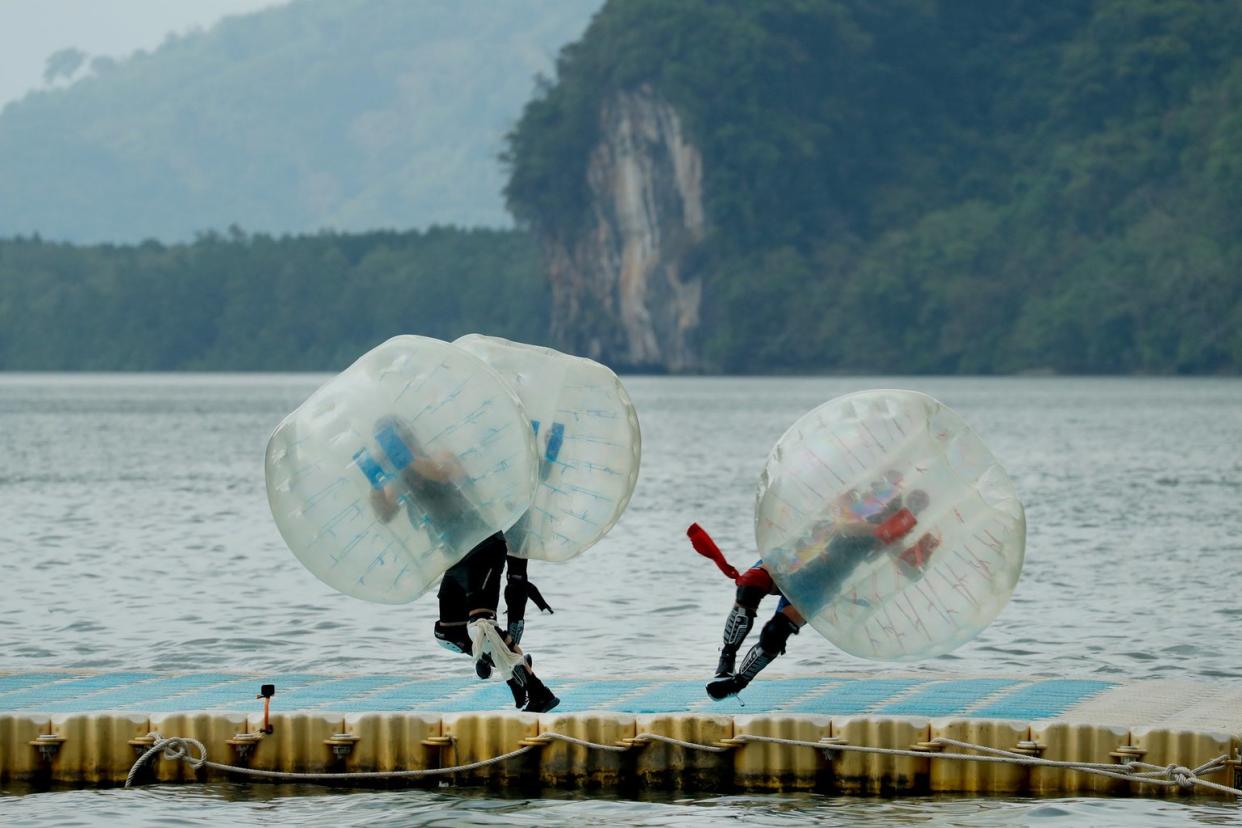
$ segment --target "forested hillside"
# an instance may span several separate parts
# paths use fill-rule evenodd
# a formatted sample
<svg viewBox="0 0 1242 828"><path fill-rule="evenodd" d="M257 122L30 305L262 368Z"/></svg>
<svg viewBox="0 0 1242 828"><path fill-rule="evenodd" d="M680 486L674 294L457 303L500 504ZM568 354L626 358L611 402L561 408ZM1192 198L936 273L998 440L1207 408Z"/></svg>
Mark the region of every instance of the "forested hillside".
<svg viewBox="0 0 1242 828"><path fill-rule="evenodd" d="M28 239L0 241L0 370L341 370L373 345L397 334L414 333L450 340L476 330L530 342L544 343L549 298L533 244L526 235L510 231L433 228L427 231L285 237L211 234L189 244L71 246Z"/></svg>
<svg viewBox="0 0 1242 828"><path fill-rule="evenodd" d="M603 147L600 112L626 90L648 89L674 106L702 160L706 239L685 261L703 283L697 342L706 368L729 371L1060 372L1237 372L1242 362L1242 4L1185 0L811 0L763 4L745 0L611 1L559 60L557 79L529 104L510 140L508 199L514 213L549 245L580 250L601 195L589 189L588 166Z"/></svg>
<svg viewBox="0 0 1242 828"><path fill-rule="evenodd" d="M1183 0L677 0L610 0L556 62L555 77L539 85L507 139L505 194L519 231L448 229L272 236L263 231L292 227L412 227L432 217L475 216L488 174L499 176L500 99L530 88L531 50L584 23L594 5L405 3L391 0L302 1L177 40L62 90L34 95L0 114L0 238L0 272L0 369L335 369L387 336L405 331L449 338L472 329L591 352L619 367L736 372L1057 373L1239 373L1242 358L1242 3ZM74 246L41 240L66 236L115 240L225 226L235 221L245 230L202 235L196 242Z"/></svg>
<svg viewBox="0 0 1242 828"><path fill-rule="evenodd" d="M299 0L260 13L228 18L209 30L167 39L159 49L123 60L95 59L71 87L35 92L0 112L0 237L37 232L49 239L94 242L191 240L195 233L237 224L254 233L424 227L434 224L509 226L500 192L504 181L496 158L539 73L549 71L557 49L580 34L601 0L406 2L402 0Z"/></svg>

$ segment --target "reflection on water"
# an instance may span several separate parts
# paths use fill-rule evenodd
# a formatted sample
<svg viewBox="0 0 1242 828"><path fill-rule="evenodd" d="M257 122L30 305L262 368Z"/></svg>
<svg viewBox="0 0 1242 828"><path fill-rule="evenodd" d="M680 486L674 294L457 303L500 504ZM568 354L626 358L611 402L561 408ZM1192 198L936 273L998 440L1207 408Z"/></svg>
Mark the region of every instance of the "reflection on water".
<svg viewBox="0 0 1242 828"><path fill-rule="evenodd" d="M0 813L6 825L53 824L60 826L180 826L184 824L264 824L268 826L442 826L446 828L461 826L641 826L687 828L735 823L747 826L803 826L812 822L829 826L1049 826L1133 827L1164 826L1172 816L1183 822L1211 827L1237 823L1238 809L1234 804L1196 799L1186 802L1161 799L920 797L894 799L822 796L810 793L721 796L679 796L660 792L637 799L616 799L606 794L550 793L538 798L500 796L496 792L439 790L355 791L230 784L205 786L160 786L126 790L37 792L0 800Z"/></svg>
<svg viewBox="0 0 1242 828"><path fill-rule="evenodd" d="M170 826L208 824L318 825L345 828L352 826L564 826L571 828L618 825L687 828L733 824L752 826L798 826L810 823L833 826L883 825L990 826L1081 826L1131 828L1168 824L1171 817L1190 824L1215 825L1237 824L1238 806L1209 800L1173 801L1155 799L926 797L893 799L826 796L807 794L704 796L647 795L639 799L617 799L605 794L546 793L537 798L506 796L475 790L349 790L299 789L261 784L231 784L160 786L132 790L62 791L5 798L0 791L0 812L6 826L85 825Z"/></svg>
<svg viewBox="0 0 1242 828"><path fill-rule="evenodd" d="M1224 629L1241 617L1234 580L1242 544L1242 381L1217 379L639 378L625 379L643 422L644 461L631 509L602 544L569 564L533 564L530 573L557 613L529 619L526 640L549 684L577 675L710 674L733 590L712 565L690 551L683 529L694 520L706 526L735 565L754 559L753 507L756 479L772 444L796 417L832 396L868 387L906 387L932 394L960 412L1011 472L1028 510L1027 566L1009 607L976 641L920 666L931 671L1031 675L1242 677L1242 636L1189 634L1187 630ZM0 375L0 556L8 586L0 611L0 670L53 667L468 674L470 665L433 645L434 599L396 607L370 604L335 593L312 577L285 549L268 513L262 475L263 447L272 428L325 378L302 376L38 376ZM1116 814L1140 821L1172 810L1211 819L1217 806L1122 800L853 800L783 797L633 803L590 800L505 800L412 791L302 797L259 786L233 805L229 785L135 792L63 792L0 800L0 815L34 819L36 805L58 821L107 821L106 813L169 822L219 813L282 822L379 820L400 803L399 821L589 821L615 820L676 825L716 820L939 821L970 825L1083 821L1102 824ZM808 629L768 671L787 674L875 667L842 653Z"/></svg>

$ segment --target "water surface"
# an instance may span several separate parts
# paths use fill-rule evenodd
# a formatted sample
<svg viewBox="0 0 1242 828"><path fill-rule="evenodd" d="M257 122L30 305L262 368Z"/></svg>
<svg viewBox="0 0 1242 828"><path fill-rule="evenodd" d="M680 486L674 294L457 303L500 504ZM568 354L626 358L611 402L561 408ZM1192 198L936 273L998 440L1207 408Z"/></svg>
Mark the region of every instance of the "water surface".
<svg viewBox="0 0 1242 828"><path fill-rule="evenodd" d="M753 505L757 475L775 439L801 414L833 396L865 388L903 387L930 393L959 411L1009 469L1028 509L1027 566L1009 607L979 638L952 654L913 667L939 673L1236 679L1242 676L1242 637L1228 633L1241 618L1242 494L1242 381L1222 379L976 378L632 378L625 379L643 424L643 466L633 503L616 528L593 550L568 564L532 564L531 574L557 613L530 618L525 642L551 686L559 676L709 675L733 587L687 545L683 530L693 520L703 524L737 565L754 560ZM286 550L268 513L262 473L263 447L274 425L326 378L321 376L0 375L0 555L8 587L0 607L0 669L64 668L405 673L430 676L470 672L470 664L436 647L430 635L436 607L430 596L407 606L384 606L351 599L319 583ZM818 797L755 797L652 802L493 799L473 793L409 791L303 795L277 788L217 785L136 792L53 792L0 800L0 815L106 824L119 816L169 824L185 817L346 824L392 819L431 824L618 821L679 826L735 818L762 825L817 818L845 825L869 821L982 825L1093 822L1124 814L1131 825L1174 812L1212 822L1233 806L1128 800L848 800ZM808 629L770 669L775 674L874 669L876 665L841 653Z"/></svg>

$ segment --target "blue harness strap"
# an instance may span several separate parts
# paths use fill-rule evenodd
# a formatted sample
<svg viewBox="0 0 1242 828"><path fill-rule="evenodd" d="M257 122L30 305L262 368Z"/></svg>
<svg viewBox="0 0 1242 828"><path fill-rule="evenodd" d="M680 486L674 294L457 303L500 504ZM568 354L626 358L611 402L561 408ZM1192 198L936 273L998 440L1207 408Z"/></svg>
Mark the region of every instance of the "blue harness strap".
<svg viewBox="0 0 1242 828"><path fill-rule="evenodd" d="M413 462L414 456L410 448L397 432L395 424L387 421L375 431L375 438L393 466L398 470L406 468Z"/></svg>
<svg viewBox="0 0 1242 828"><path fill-rule="evenodd" d="M555 462L559 454L563 441L565 428L562 423L553 423L549 431L547 447L546 446L545 458L548 463Z"/></svg>
<svg viewBox="0 0 1242 828"><path fill-rule="evenodd" d="M357 451L353 456L353 461L362 473L368 480L373 489L382 489L390 477L376 460L370 454L367 449L363 448Z"/></svg>

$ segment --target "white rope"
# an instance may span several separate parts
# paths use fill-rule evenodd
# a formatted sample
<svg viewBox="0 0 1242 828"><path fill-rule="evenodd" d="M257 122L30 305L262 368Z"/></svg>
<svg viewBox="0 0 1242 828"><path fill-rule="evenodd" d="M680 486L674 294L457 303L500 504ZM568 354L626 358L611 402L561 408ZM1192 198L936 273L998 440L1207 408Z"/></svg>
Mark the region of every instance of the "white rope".
<svg viewBox="0 0 1242 828"><path fill-rule="evenodd" d="M396 771L314 773L273 771L223 764L206 760L206 748L196 739L173 737L158 741L137 760L128 774L125 787L130 787L137 771L156 753L170 745L172 750L165 752L164 758L175 759L185 759L195 769L205 767L220 771L273 779L299 781L364 779L415 778L425 776L449 774L477 769L500 763L532 751L541 745L525 745L513 751L488 759L451 767ZM189 756L184 747L187 743L197 747L201 751L198 757Z"/></svg>
<svg viewBox="0 0 1242 828"><path fill-rule="evenodd" d="M1242 797L1242 790L1199 778L1226 767L1228 756L1219 756L1193 769L1173 764L1164 767L1138 761L1118 765L1045 759L1002 749L941 737L933 739L931 743L977 752L968 754L841 744L747 734L742 734L731 738L737 748L749 743L767 743L831 751L854 752L916 758L1054 768L1093 774L1124 781L1189 789L1199 786ZM505 754L467 764L443 768L396 771L319 773L305 773L261 770L206 761L206 747L197 739L176 737L157 740L133 765L124 784L128 789L140 768L155 754L163 750L163 758L185 760L194 768L206 767L222 771L283 780L330 780L408 778L462 772L496 764L556 741L603 751L619 753L655 741L693 750L720 754L731 750L735 747L691 742L653 733L641 733L632 738L629 746L601 744L555 732L546 732L534 737L533 742ZM191 754L189 748L197 749L197 756Z"/></svg>
<svg viewBox="0 0 1242 828"><path fill-rule="evenodd" d="M1051 760L945 738L933 739L933 743L950 745L997 755L983 755L921 751L813 742L743 734L733 738L747 742L764 742L829 750L852 751L930 759L940 759L989 763L1007 763L1026 766L1062 768L1127 781L1137 781L1164 787L1179 786L1187 789L1199 785L1242 797L1242 790L1198 778L1198 774L1210 772L1224 767L1228 757L1224 755L1215 758L1193 770L1177 765L1162 767L1140 762L1117 765ZM1149 768L1153 773L1135 773L1135 768Z"/></svg>
<svg viewBox="0 0 1242 828"><path fill-rule="evenodd" d="M1158 766L1135 760L1123 765L1077 762L1056 763L1086 772L1092 769L1106 771L1108 775L1114 775L1118 768L1147 768L1147 771L1129 773L1126 778L1139 781L1156 780L1156 784L1168 784L1167 779L1184 788L1190 788L1197 784L1226 792L1235 792L1235 789L1207 780L1197 779L1201 776L1227 767L1228 755L1220 755L1192 770L1178 765ZM1025 754L939 737L937 743L1023 760L1031 758ZM1040 758L1040 764L1054 762Z"/></svg>
<svg viewBox="0 0 1242 828"><path fill-rule="evenodd" d="M1198 785L1223 792L1242 796L1237 789L1199 778L1205 774L1217 771L1228 766L1228 756L1221 755L1201 765L1193 770L1173 764L1162 767L1139 761L1130 762L1131 766L1136 767L1149 768L1146 772L1137 773L1134 775L1144 781L1167 779L1183 788L1191 788Z"/></svg>
<svg viewBox="0 0 1242 828"><path fill-rule="evenodd" d="M1012 758L1018 760L1025 760L1039 758L1041 763L1048 762L1057 762L1067 767L1071 766L1076 769L1093 768L1112 772L1116 772L1120 765L1108 763L1072 762L1061 763L1056 760L1047 760L1014 751L1002 749L954 740L947 737L937 737L934 741L939 744L947 745L963 749L974 750L983 753Z"/></svg>
<svg viewBox="0 0 1242 828"><path fill-rule="evenodd" d="M542 740L552 740L564 742L602 751L622 753L630 750L629 746L621 745L610 745L592 742L582 739L562 734L551 732L546 732L541 734L536 738Z"/></svg>
<svg viewBox="0 0 1242 828"><path fill-rule="evenodd" d="M635 744L641 744L652 741L664 743L684 748L716 753L723 753L731 751L733 747L701 744L694 743L658 734L648 733L642 733L633 738Z"/></svg>
<svg viewBox="0 0 1242 828"><path fill-rule="evenodd" d="M131 787L132 782L139 769L153 756L163 750L163 758L172 760L184 759L196 770L206 762L206 748L200 741L187 737L172 737L164 739L159 738L158 734L152 733L156 740L151 747L139 757L129 771L125 784L126 789ZM189 754L187 747L197 748L199 754L195 757Z"/></svg>

